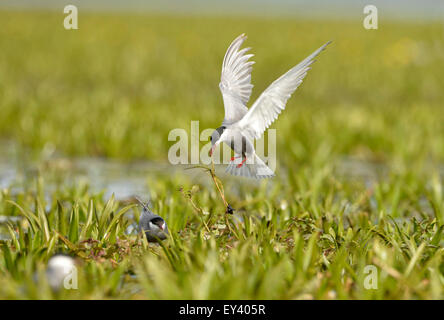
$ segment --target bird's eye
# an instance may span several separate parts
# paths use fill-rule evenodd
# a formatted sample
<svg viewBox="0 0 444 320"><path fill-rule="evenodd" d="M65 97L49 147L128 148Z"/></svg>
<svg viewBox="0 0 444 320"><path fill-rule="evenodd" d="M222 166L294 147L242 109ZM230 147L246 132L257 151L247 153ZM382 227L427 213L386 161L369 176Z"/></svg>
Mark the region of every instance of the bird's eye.
<svg viewBox="0 0 444 320"><path fill-rule="evenodd" d="M210 136L210 141L212 141L212 136Z"/></svg>

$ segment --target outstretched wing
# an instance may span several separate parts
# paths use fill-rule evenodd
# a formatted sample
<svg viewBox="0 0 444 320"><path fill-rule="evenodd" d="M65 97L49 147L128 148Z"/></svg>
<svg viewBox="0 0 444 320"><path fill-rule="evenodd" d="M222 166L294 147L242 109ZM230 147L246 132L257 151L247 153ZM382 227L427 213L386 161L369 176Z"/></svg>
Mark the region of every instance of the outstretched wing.
<svg viewBox="0 0 444 320"><path fill-rule="evenodd" d="M285 108L287 101L302 82L308 72L311 68L310 65L316 60L312 60L332 41L329 41L293 68L276 80L261 94L243 118L239 121L239 125L245 134L252 139L259 139L265 131Z"/></svg>
<svg viewBox="0 0 444 320"><path fill-rule="evenodd" d="M223 97L225 112L225 117L222 125L228 125L238 121L247 113L248 109L246 106L251 94L253 86L251 83L251 74L253 61L248 61L254 54L245 54L251 48L245 48L240 51L240 47L247 37L243 33L233 41L229 47L225 55L222 66L221 81L219 85Z"/></svg>

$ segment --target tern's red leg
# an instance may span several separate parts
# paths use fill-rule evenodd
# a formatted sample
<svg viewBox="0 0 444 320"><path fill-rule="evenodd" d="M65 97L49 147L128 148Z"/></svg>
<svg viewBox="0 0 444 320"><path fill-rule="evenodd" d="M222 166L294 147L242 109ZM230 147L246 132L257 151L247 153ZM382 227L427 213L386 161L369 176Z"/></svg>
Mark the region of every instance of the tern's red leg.
<svg viewBox="0 0 444 320"><path fill-rule="evenodd" d="M238 168L242 167L243 163L244 164L246 160L246 158L244 158L241 163L236 166Z"/></svg>
<svg viewBox="0 0 444 320"><path fill-rule="evenodd" d="M238 157L232 156L234 157L231 157L230 161L234 161L236 158L240 158Z"/></svg>

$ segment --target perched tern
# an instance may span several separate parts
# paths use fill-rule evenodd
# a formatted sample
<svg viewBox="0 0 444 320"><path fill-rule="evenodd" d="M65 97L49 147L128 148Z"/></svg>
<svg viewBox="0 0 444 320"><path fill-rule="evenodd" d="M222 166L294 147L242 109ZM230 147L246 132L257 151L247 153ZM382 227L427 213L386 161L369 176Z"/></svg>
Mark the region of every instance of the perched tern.
<svg viewBox="0 0 444 320"><path fill-rule="evenodd" d="M149 242L158 242L159 240L163 240L167 238L168 230L167 224L163 218L155 214L151 211L149 207L149 203L145 204L141 200L137 198L137 199L142 206L143 207L142 214L139 220L139 232L145 232L146 237Z"/></svg>
<svg viewBox="0 0 444 320"><path fill-rule="evenodd" d="M246 54L251 48L239 49L246 39L246 35L242 34L231 43L223 59L220 87L224 103L225 117L221 126L214 131L211 137L212 147L209 154L212 156L216 147L223 142L229 145L236 155L231 160L226 171L233 175L260 179L274 176L274 172L259 158L255 152L253 141L260 138L265 131L285 108L287 101L302 82L315 58L331 41L326 43L301 62L272 83L259 97L249 110L246 106L252 92L251 75L253 61L248 61L254 54Z"/></svg>

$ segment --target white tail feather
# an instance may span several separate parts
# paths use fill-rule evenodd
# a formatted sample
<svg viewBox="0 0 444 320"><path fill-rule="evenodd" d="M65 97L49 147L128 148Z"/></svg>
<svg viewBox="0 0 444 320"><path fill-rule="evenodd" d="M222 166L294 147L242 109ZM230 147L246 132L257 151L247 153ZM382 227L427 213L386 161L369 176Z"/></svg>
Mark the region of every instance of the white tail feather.
<svg viewBox="0 0 444 320"><path fill-rule="evenodd" d="M260 179L265 178L270 178L274 176L274 173L255 153L254 158L252 163L248 163L248 161L238 168L237 166L240 164L240 160L231 161L226 170L226 172L232 175L237 176L244 176L244 177Z"/></svg>

